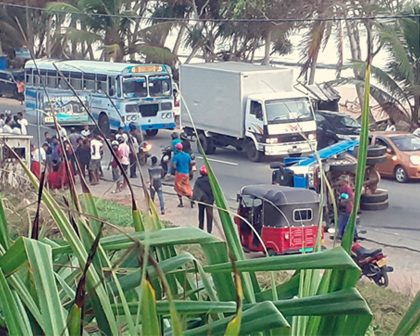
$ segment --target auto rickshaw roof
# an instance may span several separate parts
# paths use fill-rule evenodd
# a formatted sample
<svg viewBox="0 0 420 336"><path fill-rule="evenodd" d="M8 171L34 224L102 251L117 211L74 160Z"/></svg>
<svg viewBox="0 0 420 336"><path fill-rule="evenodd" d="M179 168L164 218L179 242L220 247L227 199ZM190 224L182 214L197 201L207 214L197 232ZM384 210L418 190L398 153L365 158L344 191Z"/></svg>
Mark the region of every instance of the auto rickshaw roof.
<svg viewBox="0 0 420 336"><path fill-rule="evenodd" d="M244 186L241 190L241 195L246 195L255 197L263 200L267 200L272 203L276 205L280 205L308 203L319 203L319 195L315 191L307 189L299 188L295 188L283 186L268 184L263 184L261 185L254 185Z"/></svg>

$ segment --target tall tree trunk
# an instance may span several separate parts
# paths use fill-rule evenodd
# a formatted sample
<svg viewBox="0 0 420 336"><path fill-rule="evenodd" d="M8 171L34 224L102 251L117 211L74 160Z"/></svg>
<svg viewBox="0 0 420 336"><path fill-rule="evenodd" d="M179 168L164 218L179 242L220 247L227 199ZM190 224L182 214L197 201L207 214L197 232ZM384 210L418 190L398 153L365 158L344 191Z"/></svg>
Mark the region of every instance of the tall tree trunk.
<svg viewBox="0 0 420 336"><path fill-rule="evenodd" d="M272 28L270 27L268 27L266 32L265 39L265 55L262 63L267 66L270 62L270 56L272 37Z"/></svg>
<svg viewBox="0 0 420 336"><path fill-rule="evenodd" d="M181 45L183 38L185 34L186 29L186 25L185 24L181 24L176 40L174 46L172 50L172 53L177 56L178 56L179 49Z"/></svg>
<svg viewBox="0 0 420 336"><path fill-rule="evenodd" d="M415 129L420 126L418 125L420 118L420 95L416 95L415 97L414 95L414 106L412 110L411 122L411 126L414 130Z"/></svg>
<svg viewBox="0 0 420 336"><path fill-rule="evenodd" d="M185 64L188 64L195 56L195 55L199 49L200 47L201 46L198 45L194 46L190 54L187 59L186 58Z"/></svg>
<svg viewBox="0 0 420 336"><path fill-rule="evenodd" d="M348 36L350 47L352 58L354 60L361 60L361 53L359 41L358 31L356 28L357 23L355 22L346 21L347 34ZM356 85L356 90L360 106L362 109L364 99L363 96L364 92L363 87ZM354 75L356 79L363 81L363 76L358 70L353 68Z"/></svg>
<svg viewBox="0 0 420 336"><path fill-rule="evenodd" d="M317 48L315 52L311 61L309 77L308 82L309 86L310 85L314 83L315 76L317 64L317 60L319 55L319 48Z"/></svg>

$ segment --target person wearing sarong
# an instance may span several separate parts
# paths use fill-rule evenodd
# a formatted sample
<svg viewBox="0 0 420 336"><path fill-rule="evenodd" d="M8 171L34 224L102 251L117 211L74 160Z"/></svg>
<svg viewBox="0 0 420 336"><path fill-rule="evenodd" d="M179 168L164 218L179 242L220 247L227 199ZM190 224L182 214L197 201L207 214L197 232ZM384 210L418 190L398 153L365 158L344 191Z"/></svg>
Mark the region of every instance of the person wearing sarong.
<svg viewBox="0 0 420 336"><path fill-rule="evenodd" d="M183 207L183 202L182 198L183 196L191 199L192 195L192 190L189 179L189 173L191 162L191 156L187 153L183 152L183 147L181 143L175 144L175 154L172 161L173 167L175 170L175 190L178 196L179 202L178 207ZM190 204L193 206L193 203Z"/></svg>

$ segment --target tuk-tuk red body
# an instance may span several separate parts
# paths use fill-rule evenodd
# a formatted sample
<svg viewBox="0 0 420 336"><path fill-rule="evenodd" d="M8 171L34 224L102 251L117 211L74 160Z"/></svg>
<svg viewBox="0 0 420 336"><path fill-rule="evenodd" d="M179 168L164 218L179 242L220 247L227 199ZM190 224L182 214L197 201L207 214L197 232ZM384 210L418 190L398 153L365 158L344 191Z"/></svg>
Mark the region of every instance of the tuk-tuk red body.
<svg viewBox="0 0 420 336"><path fill-rule="evenodd" d="M275 254L287 254L307 252L313 251L317 239L319 220L319 195L313 190L272 185L255 185L243 187L238 197L239 204L238 216L234 218L238 228L242 246L248 251L264 251L263 246L253 230L257 231L269 252ZM253 229L245 222L247 221L252 225ZM319 231L323 234L323 230Z"/></svg>

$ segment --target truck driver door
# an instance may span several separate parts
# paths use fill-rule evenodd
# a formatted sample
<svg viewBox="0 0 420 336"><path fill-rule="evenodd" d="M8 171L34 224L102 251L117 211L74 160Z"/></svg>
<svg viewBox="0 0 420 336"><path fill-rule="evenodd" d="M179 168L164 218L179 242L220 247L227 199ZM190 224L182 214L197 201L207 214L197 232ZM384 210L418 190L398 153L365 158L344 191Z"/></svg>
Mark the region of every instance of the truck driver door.
<svg viewBox="0 0 420 336"><path fill-rule="evenodd" d="M249 104L249 113L247 116L247 123L246 127L247 131L256 134L263 134L264 127L263 114L263 108L261 103L257 101L253 100L252 100L248 102Z"/></svg>

